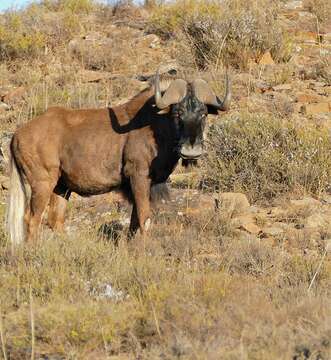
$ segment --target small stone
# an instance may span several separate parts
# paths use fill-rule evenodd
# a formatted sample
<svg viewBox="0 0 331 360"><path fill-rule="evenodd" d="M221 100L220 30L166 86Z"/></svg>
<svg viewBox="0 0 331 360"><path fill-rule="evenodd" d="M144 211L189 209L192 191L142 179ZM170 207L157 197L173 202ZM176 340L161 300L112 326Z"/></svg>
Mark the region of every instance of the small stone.
<svg viewBox="0 0 331 360"><path fill-rule="evenodd" d="M270 226L263 229L263 233L269 236L275 236L280 235L284 233L284 227L276 224L274 224Z"/></svg>
<svg viewBox="0 0 331 360"><path fill-rule="evenodd" d="M331 239L327 239L329 240L325 240L325 249L327 253L331 253Z"/></svg>
<svg viewBox="0 0 331 360"><path fill-rule="evenodd" d="M273 89L275 91L280 91L291 90L292 88L291 84L279 84L281 85L274 86Z"/></svg>
<svg viewBox="0 0 331 360"><path fill-rule="evenodd" d="M317 90L318 88L322 88L326 86L326 83L318 81L312 81L311 83L310 81L309 88L311 89L315 89Z"/></svg>
<svg viewBox="0 0 331 360"><path fill-rule="evenodd" d="M231 222L232 226L245 231L251 234L256 235L262 232L260 227L256 225L256 221L252 214L245 214L247 215L242 215L234 218Z"/></svg>
<svg viewBox="0 0 331 360"><path fill-rule="evenodd" d="M241 228L248 232L248 233L256 235L260 233L261 231L261 230L256 224L252 223L245 223L247 224L243 224L239 227Z"/></svg>
<svg viewBox="0 0 331 360"><path fill-rule="evenodd" d="M262 93L263 93L272 89L272 87L267 83L263 81L256 81L255 83L255 87Z"/></svg>
<svg viewBox="0 0 331 360"><path fill-rule="evenodd" d="M249 211L250 205L246 195L245 195L241 193L236 193L229 192L225 193L217 194L215 197L216 208L218 208L221 212L225 212L229 214L233 217L245 214Z"/></svg>
<svg viewBox="0 0 331 360"><path fill-rule="evenodd" d="M0 177L0 184L3 190L4 189L6 190L9 189L10 184L10 180L9 177L2 175Z"/></svg>
<svg viewBox="0 0 331 360"><path fill-rule="evenodd" d="M317 207L321 205L319 201L311 197L307 196L302 199L294 200L290 200L290 204L296 207L302 208L303 207Z"/></svg>
<svg viewBox="0 0 331 360"><path fill-rule="evenodd" d="M292 0L294 1L290 1L284 4L284 7L288 10L302 10L303 8L303 1L301 0Z"/></svg>
<svg viewBox="0 0 331 360"><path fill-rule="evenodd" d="M331 195L327 194L324 194L322 198L322 201L323 203L331 205Z"/></svg>
<svg viewBox="0 0 331 360"><path fill-rule="evenodd" d="M314 213L314 214L306 218L305 223L305 227L309 229L322 228L328 225L329 222L322 214L318 213Z"/></svg>
<svg viewBox="0 0 331 360"><path fill-rule="evenodd" d="M22 99L26 93L26 88L22 86L8 92L8 93L3 96L2 101L6 103L13 103L17 101Z"/></svg>
<svg viewBox="0 0 331 360"><path fill-rule="evenodd" d="M308 115L313 115L323 113L327 113L331 111L329 103L325 102L319 102L321 103L312 104L308 104L304 105L303 110L304 113Z"/></svg>
<svg viewBox="0 0 331 360"><path fill-rule="evenodd" d="M106 80L111 78L112 74L108 72L99 71L87 70L82 70L78 72L78 76L81 80L82 82L87 83L95 82L99 82L103 80Z"/></svg>
<svg viewBox="0 0 331 360"><path fill-rule="evenodd" d="M263 55L259 61L259 64L262 65L274 65L274 60L273 60L271 55L269 51L267 52Z"/></svg>
<svg viewBox="0 0 331 360"><path fill-rule="evenodd" d="M146 47L153 48L153 49L159 47L160 45L160 39L157 35L153 34L150 34L139 38L135 41L135 45L139 47L146 48Z"/></svg>
<svg viewBox="0 0 331 360"><path fill-rule="evenodd" d="M301 92L303 93L298 93L296 96L296 102L301 103L317 103L321 101L322 97L316 94L311 93L307 93Z"/></svg>
<svg viewBox="0 0 331 360"><path fill-rule="evenodd" d="M0 113L3 112L10 110L10 108L6 103L0 102Z"/></svg>

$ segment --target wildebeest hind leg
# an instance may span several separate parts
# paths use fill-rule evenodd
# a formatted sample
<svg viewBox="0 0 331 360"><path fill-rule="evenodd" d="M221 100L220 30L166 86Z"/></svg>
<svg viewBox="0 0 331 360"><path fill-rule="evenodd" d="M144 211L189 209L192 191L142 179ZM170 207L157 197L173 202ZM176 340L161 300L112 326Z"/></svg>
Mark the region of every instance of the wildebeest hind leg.
<svg viewBox="0 0 331 360"><path fill-rule="evenodd" d="M27 226L27 241L30 242L35 240L37 236L38 231L42 218L44 212L49 202L50 197L55 185L55 184L48 181L40 181L34 183L31 187L30 214Z"/></svg>
<svg viewBox="0 0 331 360"><path fill-rule="evenodd" d="M48 214L48 224L52 230L62 233L65 219L65 214L68 201L71 193L70 190L63 189L57 186L54 190L51 196Z"/></svg>

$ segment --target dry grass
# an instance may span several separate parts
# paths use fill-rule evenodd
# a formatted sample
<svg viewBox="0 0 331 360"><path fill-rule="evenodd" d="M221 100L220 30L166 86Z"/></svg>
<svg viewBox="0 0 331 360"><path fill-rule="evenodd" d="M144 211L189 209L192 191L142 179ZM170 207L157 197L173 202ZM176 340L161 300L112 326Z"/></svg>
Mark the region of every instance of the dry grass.
<svg viewBox="0 0 331 360"><path fill-rule="evenodd" d="M68 236L47 239L35 249L23 247L14 256L9 253L3 236L1 248L1 301L4 314L3 327L9 358L24 359L30 354L31 338L29 307L30 287L33 295L33 310L35 325L35 354L56 354L72 359L105 358L111 355L123 354L128 358L139 357L143 359L174 358L203 359L232 359L240 357L263 359L293 358L303 348L326 359L330 355L329 298L330 263L324 263L314 282L312 293L307 291L320 257L316 255L303 258L272 247L262 240L228 236L229 232L219 233L221 223L204 226L205 218L188 224L178 232L179 226L156 228L146 242L146 250L139 255L122 240L117 248L108 242L98 239L93 228ZM110 284L115 291L122 291L118 296L107 297L105 290Z"/></svg>

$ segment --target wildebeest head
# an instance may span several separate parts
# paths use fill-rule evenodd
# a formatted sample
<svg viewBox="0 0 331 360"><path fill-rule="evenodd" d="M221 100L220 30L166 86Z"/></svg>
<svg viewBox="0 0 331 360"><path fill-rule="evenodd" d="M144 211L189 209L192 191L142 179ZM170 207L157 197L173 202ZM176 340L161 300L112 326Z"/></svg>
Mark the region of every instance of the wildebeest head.
<svg viewBox="0 0 331 360"><path fill-rule="evenodd" d="M226 92L224 100L220 101L210 88L207 82L201 79L197 79L189 83L181 79L174 80L163 94L161 94L159 76L157 71L155 81L155 103L158 109L163 110L168 109L174 121L177 129L179 141L178 152L182 159L194 160L200 157L203 152L203 135L208 113L217 114L218 111L226 111L230 108L231 95L229 78L226 74Z"/></svg>

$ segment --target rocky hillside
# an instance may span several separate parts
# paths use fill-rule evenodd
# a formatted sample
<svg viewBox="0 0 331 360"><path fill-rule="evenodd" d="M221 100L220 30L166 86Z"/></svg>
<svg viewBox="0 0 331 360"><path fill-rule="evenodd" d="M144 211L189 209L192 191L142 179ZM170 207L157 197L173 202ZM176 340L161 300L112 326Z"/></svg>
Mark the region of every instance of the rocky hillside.
<svg viewBox="0 0 331 360"><path fill-rule="evenodd" d="M35 3L22 11L0 14L0 151L1 217L4 218L8 181L8 145L12 132L20 125L54 104L78 108L111 106L125 101L150 84L157 67L165 78L200 76L208 80L217 93L222 94L225 67L229 68L233 86L233 107L226 115L210 118L206 156L193 168L178 167L170 179L171 199L155 204L152 230L142 249L134 242L127 245L126 236L131 206L117 194L81 198L74 194L70 200L65 234L55 235L44 225L39 244L34 248L23 246L13 255L2 226L0 244L0 329L2 353L5 359L209 359L331 359L330 277L331 273L331 10L329 2L321 0L283 1L262 0L258 5L255 1L214 2L210 1L178 1L157 7L153 1L139 7L123 0L112 6L99 5L87 0L60 0Z"/></svg>

